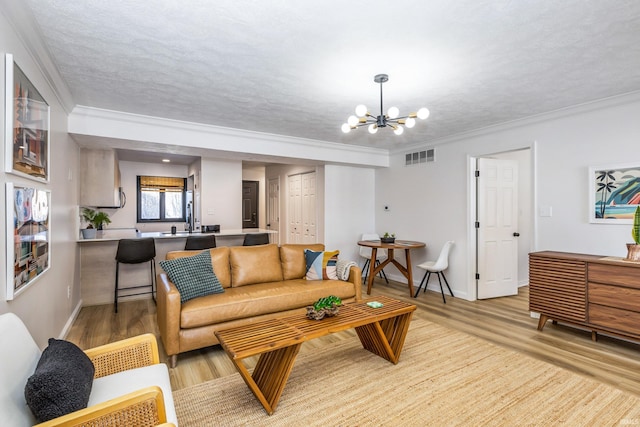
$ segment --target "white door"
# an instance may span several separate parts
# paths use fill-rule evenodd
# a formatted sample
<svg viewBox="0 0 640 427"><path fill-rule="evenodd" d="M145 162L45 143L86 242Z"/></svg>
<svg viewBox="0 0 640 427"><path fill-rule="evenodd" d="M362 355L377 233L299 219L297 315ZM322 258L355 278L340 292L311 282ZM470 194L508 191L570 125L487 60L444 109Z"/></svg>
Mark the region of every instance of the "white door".
<svg viewBox="0 0 640 427"><path fill-rule="evenodd" d="M279 231L279 209L280 199L279 182L279 178L272 178L268 180L268 192L267 215L267 229L275 231ZM275 241L279 242L279 234Z"/></svg>
<svg viewBox="0 0 640 427"><path fill-rule="evenodd" d="M288 177L289 195L288 211L289 225L288 235L289 233L288 243L302 243L301 239L302 223L302 203L301 199L302 195L301 186L301 175L293 175Z"/></svg>
<svg viewBox="0 0 640 427"><path fill-rule="evenodd" d="M303 228L302 233L302 243L316 243L316 176L315 171L311 173L302 174L302 224Z"/></svg>
<svg viewBox="0 0 640 427"><path fill-rule="evenodd" d="M477 184L477 299L484 299L518 294L517 266L518 262L517 232L518 228L518 202L517 198L518 170L516 161L480 158L477 162L478 177Z"/></svg>

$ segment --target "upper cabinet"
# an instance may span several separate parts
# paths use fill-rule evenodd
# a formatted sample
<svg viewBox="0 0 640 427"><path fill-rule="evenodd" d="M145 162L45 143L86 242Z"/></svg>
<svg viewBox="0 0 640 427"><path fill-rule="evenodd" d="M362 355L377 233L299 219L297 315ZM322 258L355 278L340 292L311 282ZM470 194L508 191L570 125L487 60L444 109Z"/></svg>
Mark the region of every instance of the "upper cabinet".
<svg viewBox="0 0 640 427"><path fill-rule="evenodd" d="M81 148L81 167L80 202L81 206L107 208L119 208L124 206L124 196L121 189L120 173L117 152L114 150L98 150Z"/></svg>

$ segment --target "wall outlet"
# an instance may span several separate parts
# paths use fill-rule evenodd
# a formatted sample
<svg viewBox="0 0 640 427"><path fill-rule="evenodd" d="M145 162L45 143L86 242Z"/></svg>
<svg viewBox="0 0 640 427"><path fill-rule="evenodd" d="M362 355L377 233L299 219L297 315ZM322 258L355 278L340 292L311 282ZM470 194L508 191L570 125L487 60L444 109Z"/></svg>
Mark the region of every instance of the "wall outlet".
<svg viewBox="0 0 640 427"><path fill-rule="evenodd" d="M67 289L67 298L70 299L71 297L71 286L68 286Z"/></svg>

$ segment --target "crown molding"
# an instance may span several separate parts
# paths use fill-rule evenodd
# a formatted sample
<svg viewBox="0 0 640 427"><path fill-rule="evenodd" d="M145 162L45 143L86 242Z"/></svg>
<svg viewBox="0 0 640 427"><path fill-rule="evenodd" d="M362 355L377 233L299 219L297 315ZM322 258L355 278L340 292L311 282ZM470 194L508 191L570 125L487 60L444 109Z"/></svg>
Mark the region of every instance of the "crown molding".
<svg viewBox="0 0 640 427"><path fill-rule="evenodd" d="M389 150L376 148L280 135L156 117L103 109L79 105L75 107L69 116L68 133L177 145L181 144L186 146L216 150L230 150L250 154L295 158L341 164L348 164L371 167L387 167L389 163Z"/></svg>
<svg viewBox="0 0 640 427"><path fill-rule="evenodd" d="M431 147L463 141L471 138L484 136L494 133L511 130L517 128L559 119L602 109L609 108L636 102L640 102L640 90L623 94L583 103L523 118L496 124L473 130L464 132L449 136L435 139L421 143L390 150L390 155L395 155L418 149L418 148Z"/></svg>
<svg viewBox="0 0 640 427"><path fill-rule="evenodd" d="M23 44L28 53L51 88L66 114L70 114L74 107L75 103L68 87L64 81L57 67L53 61L45 44L39 27L25 0L3 0L3 12L7 18L18 38Z"/></svg>

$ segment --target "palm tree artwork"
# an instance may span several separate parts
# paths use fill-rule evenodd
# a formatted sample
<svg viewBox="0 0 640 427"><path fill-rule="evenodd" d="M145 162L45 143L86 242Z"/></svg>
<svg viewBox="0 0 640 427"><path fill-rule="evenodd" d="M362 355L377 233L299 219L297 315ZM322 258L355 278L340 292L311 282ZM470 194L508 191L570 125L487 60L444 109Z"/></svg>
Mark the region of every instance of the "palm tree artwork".
<svg viewBox="0 0 640 427"><path fill-rule="evenodd" d="M599 211L596 212L596 218L604 218L605 211L607 202L607 197L613 190L617 188L614 184L615 180L613 173L615 171L598 171L598 175L596 177L597 182L597 186L596 193L600 193Z"/></svg>

